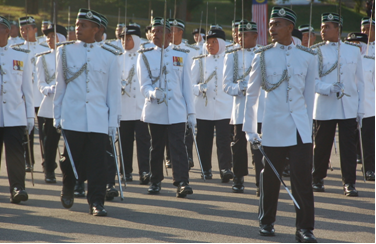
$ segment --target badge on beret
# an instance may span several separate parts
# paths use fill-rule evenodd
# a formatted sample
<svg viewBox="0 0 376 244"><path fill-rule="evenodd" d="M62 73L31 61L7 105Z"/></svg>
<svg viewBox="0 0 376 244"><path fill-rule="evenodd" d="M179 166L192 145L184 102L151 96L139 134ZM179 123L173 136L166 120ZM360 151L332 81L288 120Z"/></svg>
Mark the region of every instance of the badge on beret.
<svg viewBox="0 0 376 244"><path fill-rule="evenodd" d="M93 17L93 13L90 11L88 11L86 15L87 18L92 19Z"/></svg>
<svg viewBox="0 0 376 244"><path fill-rule="evenodd" d="M246 29L252 29L252 25L253 24L249 23L246 25Z"/></svg>
<svg viewBox="0 0 376 244"><path fill-rule="evenodd" d="M163 26L164 23L164 19L161 19L160 22Z"/></svg>
<svg viewBox="0 0 376 244"><path fill-rule="evenodd" d="M221 27L217 24L212 27L214 27L220 29Z"/></svg>
<svg viewBox="0 0 376 244"><path fill-rule="evenodd" d="M212 35L213 34L211 30L210 32L209 30L208 35Z"/></svg>
<svg viewBox="0 0 376 244"><path fill-rule="evenodd" d="M35 20L31 17L29 17L28 21L29 23L33 23L34 21Z"/></svg>
<svg viewBox="0 0 376 244"><path fill-rule="evenodd" d="M328 20L333 20L334 18L335 17L331 14L328 15Z"/></svg>
<svg viewBox="0 0 376 244"><path fill-rule="evenodd" d="M178 21L176 20L174 20L173 23L173 25L178 25Z"/></svg>
<svg viewBox="0 0 376 244"><path fill-rule="evenodd" d="M282 8L278 11L278 15L281 16L285 16L286 15L286 11Z"/></svg>
<svg viewBox="0 0 376 244"><path fill-rule="evenodd" d="M355 33L354 35L353 33L351 36L352 39L355 39L356 37Z"/></svg>
<svg viewBox="0 0 376 244"><path fill-rule="evenodd" d="M54 28L53 27L53 25L51 23L48 27L48 29Z"/></svg>

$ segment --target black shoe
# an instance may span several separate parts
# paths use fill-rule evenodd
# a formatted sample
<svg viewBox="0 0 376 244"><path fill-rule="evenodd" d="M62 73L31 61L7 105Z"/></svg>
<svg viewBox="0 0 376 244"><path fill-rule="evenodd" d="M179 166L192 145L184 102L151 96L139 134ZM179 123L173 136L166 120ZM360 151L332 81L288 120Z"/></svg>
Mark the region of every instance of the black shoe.
<svg viewBox="0 0 376 244"><path fill-rule="evenodd" d="M194 163L192 158L188 157L189 170L190 169L194 167Z"/></svg>
<svg viewBox="0 0 376 244"><path fill-rule="evenodd" d="M27 201L28 199L28 195L26 191L21 189L14 187L11 193L10 202L13 203L20 203L22 201Z"/></svg>
<svg viewBox="0 0 376 244"><path fill-rule="evenodd" d="M226 169L221 169L220 172L221 182L224 183L228 183L230 179L234 179L232 178L234 177L232 172L230 171L232 170Z"/></svg>
<svg viewBox="0 0 376 244"><path fill-rule="evenodd" d="M143 185L147 185L149 183L150 179L150 173L146 172L143 172L140 176L140 184Z"/></svg>
<svg viewBox="0 0 376 244"><path fill-rule="evenodd" d="M374 171L368 170L366 173L366 180L369 181L375 181L375 175Z"/></svg>
<svg viewBox="0 0 376 244"><path fill-rule="evenodd" d="M69 190L63 185L62 191L61 194L61 202L63 206L63 207L68 209L72 207L74 203L74 195L72 191L73 190Z"/></svg>
<svg viewBox="0 0 376 244"><path fill-rule="evenodd" d="M284 177L290 177L290 164L286 165L286 166L283 171L282 174Z"/></svg>
<svg viewBox="0 0 376 244"><path fill-rule="evenodd" d="M74 197L85 197L84 182L80 183L79 184L77 180L76 183L76 184L74 188Z"/></svg>
<svg viewBox="0 0 376 244"><path fill-rule="evenodd" d="M104 206L100 203L93 203L90 207L90 211L89 213L94 216L107 216L107 212L104 208Z"/></svg>
<svg viewBox="0 0 376 244"><path fill-rule="evenodd" d="M347 196L358 196L358 192L355 188L353 184L349 183L351 184L345 184L344 187L344 194Z"/></svg>
<svg viewBox="0 0 376 244"><path fill-rule="evenodd" d="M273 236L275 235L275 231L274 226L273 224L260 224L259 230L259 234L262 236Z"/></svg>
<svg viewBox="0 0 376 244"><path fill-rule="evenodd" d="M117 189L112 185L108 185L106 191L106 200L109 201L114 199L114 197L118 197L119 195L119 193Z"/></svg>
<svg viewBox="0 0 376 244"><path fill-rule="evenodd" d="M212 173L210 168L209 170L204 171L206 170L202 171L204 172L205 179L212 179ZM204 178L202 174L201 176L202 180Z"/></svg>
<svg viewBox="0 0 376 244"><path fill-rule="evenodd" d="M312 187L314 192L324 192L325 190L324 185L324 181L325 180L321 179L314 178L312 183Z"/></svg>
<svg viewBox="0 0 376 244"><path fill-rule="evenodd" d="M26 173L27 172L31 172L32 168L33 170L33 165L31 165L28 163L26 163L25 168Z"/></svg>
<svg viewBox="0 0 376 244"><path fill-rule="evenodd" d="M45 170L45 182L48 183L56 183L56 179L54 171L49 172Z"/></svg>
<svg viewBox="0 0 376 244"><path fill-rule="evenodd" d="M299 229L297 230L296 231L295 238L298 242L307 243L317 243L317 241L314 235L313 234L312 230L304 229Z"/></svg>
<svg viewBox="0 0 376 244"><path fill-rule="evenodd" d="M157 182L159 183L153 183L149 186L148 191L149 194L158 194L160 192L161 188L161 182Z"/></svg>
<svg viewBox="0 0 376 244"><path fill-rule="evenodd" d="M183 181L184 182L180 182L177 188L177 192L176 196L180 198L183 198L187 196L185 195L192 194L193 194L193 190L192 189L189 185L188 183Z"/></svg>
<svg viewBox="0 0 376 244"><path fill-rule="evenodd" d="M166 159L165 167L168 168L172 168L171 161Z"/></svg>
<svg viewBox="0 0 376 244"><path fill-rule="evenodd" d="M235 193L243 193L244 191L244 177L239 177L235 176L233 180L232 191Z"/></svg>
<svg viewBox="0 0 376 244"><path fill-rule="evenodd" d="M130 173L126 173L125 176L126 182L132 182L133 180L132 174Z"/></svg>

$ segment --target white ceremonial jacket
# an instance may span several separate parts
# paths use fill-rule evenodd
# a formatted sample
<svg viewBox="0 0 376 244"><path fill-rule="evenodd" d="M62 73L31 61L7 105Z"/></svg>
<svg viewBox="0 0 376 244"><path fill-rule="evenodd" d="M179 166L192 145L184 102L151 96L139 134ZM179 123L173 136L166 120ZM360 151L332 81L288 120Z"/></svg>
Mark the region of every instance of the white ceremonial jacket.
<svg viewBox="0 0 376 244"><path fill-rule="evenodd" d="M29 56L31 60L32 66L32 78L33 88L34 106L36 107L40 107L40 105L43 99L43 94L39 92L38 83L36 68L36 60L35 55L49 50L51 49L45 47L41 45L37 42L32 42L24 41L24 45L17 46L22 49L30 50Z"/></svg>
<svg viewBox="0 0 376 244"><path fill-rule="evenodd" d="M336 68L330 73L320 78L316 83L316 90L314 112L313 118L316 120L323 120L346 119L356 118L358 113L364 113L364 83L363 76L362 59L360 51L358 47L341 42L340 47L341 47L340 72L341 81L344 85L344 91L351 97L345 96L338 100L335 93L330 93L330 89L334 83L338 81L337 68ZM325 44L318 47L321 50L323 63L322 68L322 73L325 74L337 62L338 56L338 42L326 42ZM319 53L316 60L320 60ZM320 67L320 62L318 62L318 70Z"/></svg>
<svg viewBox="0 0 376 244"><path fill-rule="evenodd" d="M15 44L22 43L25 41L24 39L18 36L16 37L9 37L8 40L8 45L11 46Z"/></svg>
<svg viewBox="0 0 376 244"><path fill-rule="evenodd" d="M200 51L199 47L197 47L193 45L188 45L182 41L179 45L175 45L171 43L170 44L171 48L175 48L182 49L189 51L187 54L187 58L189 62L189 66L191 69L193 61L193 57L200 55Z"/></svg>
<svg viewBox="0 0 376 244"><path fill-rule="evenodd" d="M123 51L124 51L122 44L121 39L117 39L109 41L110 43Z"/></svg>
<svg viewBox="0 0 376 244"><path fill-rule="evenodd" d="M193 94L191 84L191 76L189 63L186 53L174 50L170 46L165 48L163 66L166 66L167 74L164 74L161 79L154 84L153 85L145 61L146 59L150 68L151 76L155 78L159 76L160 72L161 54L161 48L156 46L150 51L145 51L139 55L137 63L137 74L139 78L141 91L145 98L144 104L141 117L141 120L147 123L159 124L163 124L167 125L179 123L187 123L187 114L194 114L195 110L193 100ZM167 107L165 103L158 104L155 99L151 100L149 99L149 95L156 87L160 87L164 89L166 93Z"/></svg>
<svg viewBox="0 0 376 244"><path fill-rule="evenodd" d="M368 56L375 56L375 41L371 42L369 44Z"/></svg>
<svg viewBox="0 0 376 244"><path fill-rule="evenodd" d="M255 54L253 52L257 50L257 46L256 48L244 49L244 72L243 69L243 52L241 49L234 52L230 51L225 55L224 62L224 66L223 77L224 81L223 88L224 92L225 92L233 97L231 117L230 124L235 125L239 124L243 124L244 118L244 110L245 102L246 98L242 91L239 90L239 86L237 80L250 68ZM261 90L259 103L257 111L257 122L262 123L263 112L264 108L264 98L265 94L264 90ZM238 71L237 76L234 80L234 74L235 58L237 55ZM248 82L250 73L244 78L244 82Z"/></svg>
<svg viewBox="0 0 376 244"><path fill-rule="evenodd" d="M121 88L122 92L121 101L121 120L124 121L136 120L140 120L145 98L140 91L140 86L139 79L137 75L137 62L139 54L138 52L132 53L126 50L119 58L121 73Z"/></svg>
<svg viewBox="0 0 376 244"><path fill-rule="evenodd" d="M153 42L147 41L146 42L142 42L140 45L140 49L149 48L153 47L154 49L155 46Z"/></svg>
<svg viewBox="0 0 376 244"><path fill-rule="evenodd" d="M191 69L193 92L195 96L194 100L196 112L196 118L203 120L217 120L228 119L231 117L232 97L227 94L221 89L223 85L223 75L224 53L217 55L209 55L206 57L195 58ZM199 89L199 84L205 81L207 85L207 90L204 95ZM211 76L213 77L209 80L207 79ZM202 73L204 77L200 77Z"/></svg>
<svg viewBox="0 0 376 244"><path fill-rule="evenodd" d="M36 66L36 70L37 74L39 91L43 94L43 99L41 103L40 107L38 111L38 116L46 118L53 118L53 105L54 93L48 93L48 90L52 88L52 86L56 86L56 82L54 74L55 74L55 51L52 49L50 52L37 57ZM45 59L46 64L47 72L43 64L43 59ZM46 77L46 72L49 76L51 77Z"/></svg>
<svg viewBox="0 0 376 244"><path fill-rule="evenodd" d="M284 46L278 43L274 43L267 46L257 51L252 64L252 68L247 89L243 130L248 133L257 133L257 111L261 86L263 85L263 78L265 78L267 84L275 84L279 82L285 69L288 72L289 82L283 81L280 86L273 90L265 93L264 112L262 122L262 145L273 147L284 147L297 145L297 132L298 130L303 143L312 143L312 120L314 96L315 79L318 79L317 64L314 54L298 49L304 47L292 45ZM261 64L262 49L264 53L265 63ZM265 67L265 77L263 74L262 67Z"/></svg>
<svg viewBox="0 0 376 244"><path fill-rule="evenodd" d="M113 53L104 49L97 43L86 43L78 41L73 44L64 45L58 48L57 81L56 92L54 98L54 119L61 118L61 125L63 129L84 132L90 132L108 134L108 127L118 127L117 119L120 112L121 100L121 90L119 65L117 56ZM87 69L74 79L67 84L66 82L65 75L69 78L73 76L70 72L75 74L87 63ZM66 50L66 64L69 71L66 75L63 70L63 59L62 55L64 46Z"/></svg>
<svg viewBox="0 0 376 244"><path fill-rule="evenodd" d="M375 57L367 56L363 55L365 56L362 56L362 62L364 74L364 86L365 94L364 103L365 101L364 109L365 113L364 117L366 118L375 116Z"/></svg>
<svg viewBox="0 0 376 244"><path fill-rule="evenodd" d="M0 127L27 126L27 118L34 118L33 91L31 78L32 70L29 54L19 51L14 50L8 46L0 47L0 80L1 84L0 97Z"/></svg>

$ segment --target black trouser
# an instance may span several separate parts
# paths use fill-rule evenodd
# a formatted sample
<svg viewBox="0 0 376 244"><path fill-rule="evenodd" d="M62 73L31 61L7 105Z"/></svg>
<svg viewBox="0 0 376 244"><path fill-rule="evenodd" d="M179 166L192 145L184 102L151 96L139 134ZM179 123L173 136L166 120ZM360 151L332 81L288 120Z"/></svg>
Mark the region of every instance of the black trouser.
<svg viewBox="0 0 376 244"><path fill-rule="evenodd" d="M188 155L188 159L189 158L193 160L192 152L193 150L193 138L192 129L189 128L187 123L187 126L185 134L185 144ZM166 160L170 160L170 158L169 143L168 137L166 135Z"/></svg>
<svg viewBox="0 0 376 244"><path fill-rule="evenodd" d="M106 176L107 180L106 183L112 186L115 185L115 177L117 174L117 170L115 158L116 154L115 154L113 146L111 137L108 137L108 139L106 142L106 156L105 156L107 168L107 172ZM122 163L120 162L119 162L120 164Z"/></svg>
<svg viewBox="0 0 376 244"><path fill-rule="evenodd" d="M149 124L149 128L151 139L150 161L151 179L151 183L158 183L164 179L163 172L164 168L163 161L164 153L164 149L166 141L165 137L168 136L169 142L169 147L171 156L171 160L173 176L173 183L176 187L182 181L188 182L189 178L189 174L188 173L189 169L186 148L184 142L184 138L186 127L185 123L179 123L177 124L165 125L153 124Z"/></svg>
<svg viewBox="0 0 376 244"><path fill-rule="evenodd" d="M43 128L44 141L43 143L44 153L43 166L45 170L45 172L52 172L55 170L57 150L60 138L60 133L58 133L56 129L53 125L53 119L51 118L46 118L38 117L44 119Z"/></svg>
<svg viewBox="0 0 376 244"><path fill-rule="evenodd" d="M314 205L313 192L311 184L312 180L312 143L303 144L299 134L297 132L297 145L286 147L263 147L266 154L280 175L285 167L285 159L288 153L290 160L290 177L292 193L300 207L300 209L295 207L296 215L296 229L314 229ZM275 222L276 217L277 206L281 182L280 182L267 162L265 168L261 171L260 180L260 194L259 219L262 224L271 224Z"/></svg>
<svg viewBox="0 0 376 244"><path fill-rule="evenodd" d="M313 178L318 179L324 179L327 175L327 170L330 157L337 124L339 128L339 138L340 160L343 184L355 184L356 178L356 136L357 124L356 119L346 119L344 120L331 120L323 121L317 120L317 129L315 138L314 157Z"/></svg>
<svg viewBox="0 0 376 244"><path fill-rule="evenodd" d="M216 120L205 120L197 119L197 145L199 152L204 172L212 168L212 160L211 160L213 144L214 132L214 126L216 129L216 136L217 154L219 166L220 169L231 169L232 165L232 159L230 143L231 143L230 132L230 125L229 123L230 119Z"/></svg>
<svg viewBox="0 0 376 244"><path fill-rule="evenodd" d="M106 179L107 169L105 161L106 147L109 135L100 133L90 133L64 130L74 162L80 178L85 174L82 178L87 178L88 182L88 186L87 199L89 204L97 202L104 204L104 200L106 191ZM68 154L65 147L64 152L65 160L62 160L60 165L63 175L63 185L72 193L75 185L75 179Z"/></svg>
<svg viewBox="0 0 376 244"><path fill-rule="evenodd" d="M364 158L365 172L370 170L371 171L375 172L375 116L372 117L364 118L362 122L362 126L361 130L362 134L362 141ZM357 154L361 156L360 148L359 137L359 133L358 129L356 134L357 146Z"/></svg>
<svg viewBox="0 0 376 244"><path fill-rule="evenodd" d="M26 143L24 143L24 149L26 153L26 163L30 164L31 166L31 163L29 159L29 152L31 155L32 165L36 164L35 163L34 152L34 127L29 134L30 142L30 153ZM39 138L40 148L41 152L42 162L44 159L44 152L43 147L44 137L43 128L44 118L42 117L37 117L38 124ZM39 109L39 107L35 107L35 113L37 116ZM25 142L27 141L26 135L24 138Z"/></svg>
<svg viewBox="0 0 376 244"><path fill-rule="evenodd" d="M138 161L139 175L140 175L144 172L150 172L149 159L150 141L150 137L148 128L148 124L138 120L133 121L121 121L120 126L120 133L124 163L125 171L126 174L129 174L133 172L133 157L134 139L136 139L137 157Z"/></svg>
<svg viewBox="0 0 376 244"><path fill-rule="evenodd" d="M263 155L262 154L258 149L253 149L251 145L252 158L255 169L256 186L259 187L260 178L260 174L264 166L262 162ZM262 127L262 123L258 123L257 132L257 133L261 134Z"/></svg>
<svg viewBox="0 0 376 244"><path fill-rule="evenodd" d="M5 157L7 168L8 178L10 186L10 192L12 192L13 188L17 187L19 189L25 189L25 167L24 150L22 145L25 133L25 126L17 126L15 127L0 127L0 141L5 147Z"/></svg>
<svg viewBox="0 0 376 244"><path fill-rule="evenodd" d="M248 161L247 146L247 142L245 134L246 133L242 131L243 125L241 124L237 124L239 125L232 125L233 131L232 130L233 138L231 144L232 154L233 168L234 174L236 177L240 177L248 175Z"/></svg>

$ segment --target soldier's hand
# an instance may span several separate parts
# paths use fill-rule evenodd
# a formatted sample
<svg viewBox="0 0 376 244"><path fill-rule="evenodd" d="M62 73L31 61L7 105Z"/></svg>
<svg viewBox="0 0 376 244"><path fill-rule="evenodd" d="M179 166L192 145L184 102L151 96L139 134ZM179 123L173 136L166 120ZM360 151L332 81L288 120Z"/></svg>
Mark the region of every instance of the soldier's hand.
<svg viewBox="0 0 376 244"><path fill-rule="evenodd" d="M195 114L189 114L188 117L187 122L188 120L188 126L191 128L195 128L196 124L196 119Z"/></svg>
<svg viewBox="0 0 376 244"><path fill-rule="evenodd" d="M253 144L260 144L262 140L259 135L258 133L248 132L246 132L246 137L247 141L252 143Z"/></svg>
<svg viewBox="0 0 376 244"><path fill-rule="evenodd" d="M206 83L202 83L200 84L199 85L199 89L201 93L207 92L207 84Z"/></svg>
<svg viewBox="0 0 376 244"><path fill-rule="evenodd" d="M54 123L53 124L56 129L61 129L61 119L59 118L54 118Z"/></svg>
<svg viewBox="0 0 376 244"><path fill-rule="evenodd" d="M34 127L34 118L27 118L27 128L29 135L30 133Z"/></svg>
<svg viewBox="0 0 376 244"><path fill-rule="evenodd" d="M247 88L247 83L243 81L238 83L239 91L240 92L245 91Z"/></svg>
<svg viewBox="0 0 376 244"><path fill-rule="evenodd" d="M151 99L162 100L163 100L163 99L165 95L163 91L159 89L155 89L155 90L151 92L150 97Z"/></svg>

